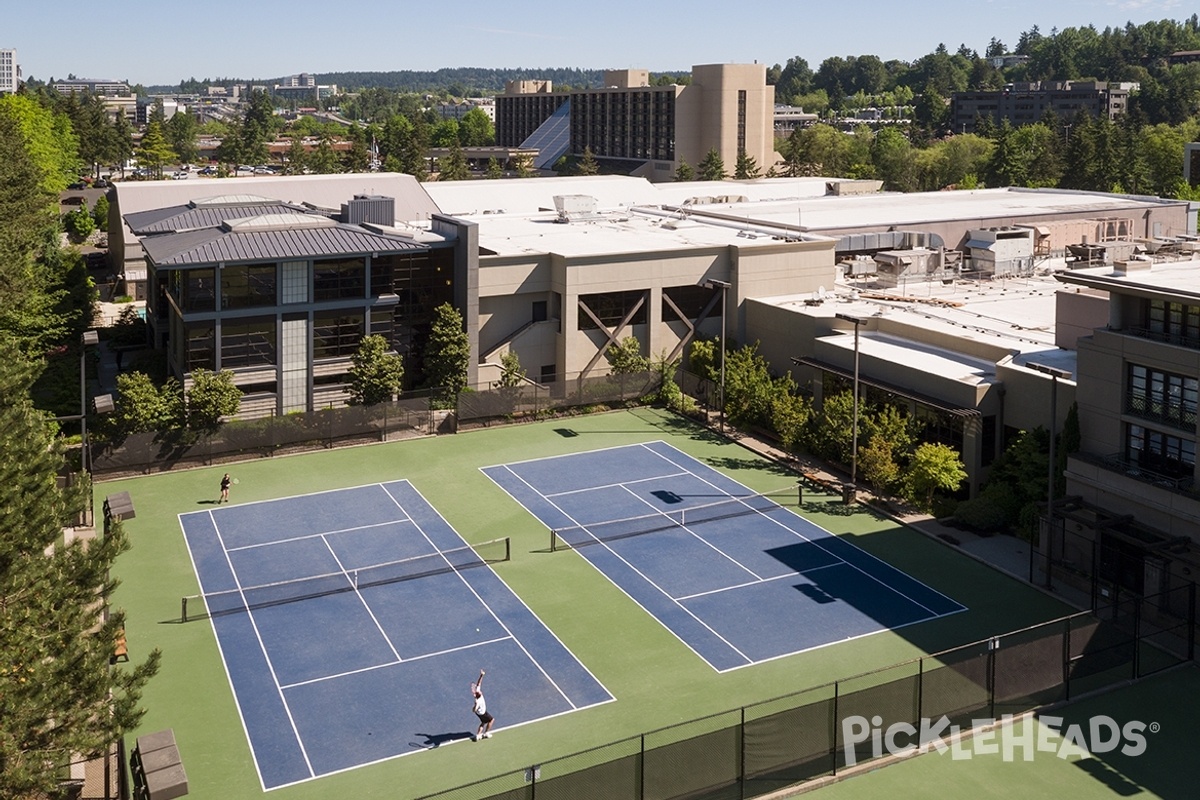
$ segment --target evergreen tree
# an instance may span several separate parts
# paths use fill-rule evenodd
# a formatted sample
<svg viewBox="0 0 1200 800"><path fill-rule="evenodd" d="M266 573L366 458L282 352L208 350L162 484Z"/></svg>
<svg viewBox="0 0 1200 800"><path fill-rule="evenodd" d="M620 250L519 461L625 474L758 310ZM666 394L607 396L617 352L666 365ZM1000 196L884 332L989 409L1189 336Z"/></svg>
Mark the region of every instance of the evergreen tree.
<svg viewBox="0 0 1200 800"><path fill-rule="evenodd" d="M695 171L686 161L681 159L679 164L674 174L674 180L678 182L685 182L695 180Z"/></svg>
<svg viewBox="0 0 1200 800"><path fill-rule="evenodd" d="M488 161L485 172L485 179L498 179L503 178L503 170L500 164L496 158L492 157L488 159Z"/></svg>
<svg viewBox="0 0 1200 800"><path fill-rule="evenodd" d="M734 177L741 180L754 179L761 177L761 170L757 164L755 159L743 150L739 150L735 167L735 173Z"/></svg>
<svg viewBox="0 0 1200 800"><path fill-rule="evenodd" d="M704 181L719 181L724 180L728 177L725 172L725 168L723 160L716 149L712 148L707 153L698 166L698 179Z"/></svg>
<svg viewBox="0 0 1200 800"><path fill-rule="evenodd" d="M403 376L402 356L390 351L390 345L382 335L368 335L363 338L352 358L352 366L349 372L350 382L345 390L350 396L349 405L371 405L391 400L399 393Z"/></svg>
<svg viewBox="0 0 1200 800"><path fill-rule="evenodd" d="M156 177L162 178L164 166L176 160L176 155L163 133L162 126L156 122L150 122L136 153L139 165L152 171Z"/></svg>
<svg viewBox="0 0 1200 800"><path fill-rule="evenodd" d="M307 156L306 165L308 169L317 174L332 174L341 172L341 163L335 150L330 136L326 134L321 137L315 149Z"/></svg>
<svg viewBox="0 0 1200 800"><path fill-rule="evenodd" d="M56 480L63 461L44 416L34 410L28 394L36 371L22 358L12 339L0 332L0 663L0 796L8 798L59 796L61 770L73 757L96 758L137 725L143 713L139 706L143 686L158 671L159 651L151 651L144 662L129 669L112 669L109 664L125 620L122 612L106 606L118 583L110 577L111 566L129 545L118 520L99 539L62 545L62 526L86 501L86 486L62 490Z"/></svg>
<svg viewBox="0 0 1200 800"><path fill-rule="evenodd" d="M461 314L450 303L444 303L435 309L431 330L423 352L427 386L431 388L446 390L450 398L454 398L466 388L470 361L470 345Z"/></svg>
<svg viewBox="0 0 1200 800"><path fill-rule="evenodd" d="M96 228L101 231L108 231L108 218L110 205L106 195L101 195L97 200L92 212L92 216L95 223Z"/></svg>
<svg viewBox="0 0 1200 800"><path fill-rule="evenodd" d="M517 388L524 384L526 379L526 371L522 368L517 352L510 351L501 356L501 376L497 385L505 389Z"/></svg>
<svg viewBox="0 0 1200 800"><path fill-rule="evenodd" d="M455 181L466 180L470 178L470 172L461 147L456 138L450 141L448 154L440 160L438 176L439 180L448 181Z"/></svg>
<svg viewBox="0 0 1200 800"><path fill-rule="evenodd" d="M197 126L195 118L189 113L185 111L179 111L168 120L164 127L164 133L168 141L181 163L193 163L198 160L199 154L196 142Z"/></svg>
<svg viewBox="0 0 1200 800"><path fill-rule="evenodd" d="M586 176L597 175L599 172L599 166L589 146L585 146L584 152L581 158L576 165L575 171L577 175Z"/></svg>
<svg viewBox="0 0 1200 800"><path fill-rule="evenodd" d="M308 155L303 143L303 137L299 135L292 135L290 139L288 151L282 172L287 175L304 175L307 167Z"/></svg>

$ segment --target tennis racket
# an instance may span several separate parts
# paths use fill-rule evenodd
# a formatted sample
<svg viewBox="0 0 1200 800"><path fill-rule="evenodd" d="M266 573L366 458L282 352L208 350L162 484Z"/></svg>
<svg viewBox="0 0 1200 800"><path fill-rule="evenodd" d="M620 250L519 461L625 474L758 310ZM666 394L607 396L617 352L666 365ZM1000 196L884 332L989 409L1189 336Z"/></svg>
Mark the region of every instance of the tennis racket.
<svg viewBox="0 0 1200 800"><path fill-rule="evenodd" d="M235 477L231 479L232 484L236 485L240 484L240 479Z"/></svg>

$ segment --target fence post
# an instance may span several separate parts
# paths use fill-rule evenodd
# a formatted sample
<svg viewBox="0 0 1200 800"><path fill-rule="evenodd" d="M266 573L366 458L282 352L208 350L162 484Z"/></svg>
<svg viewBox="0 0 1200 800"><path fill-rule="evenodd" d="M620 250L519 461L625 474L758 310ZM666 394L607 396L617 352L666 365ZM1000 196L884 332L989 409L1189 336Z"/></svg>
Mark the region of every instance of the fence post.
<svg viewBox="0 0 1200 800"><path fill-rule="evenodd" d="M924 656L918 660L917 704L917 718L918 726L923 718L923 695L924 673L923 669L924 663Z"/></svg>
<svg viewBox="0 0 1200 800"><path fill-rule="evenodd" d="M638 800L644 800L645 796L645 734L643 733L640 737L639 768L639 777Z"/></svg>
<svg viewBox="0 0 1200 800"><path fill-rule="evenodd" d="M995 685L996 653L999 648L1000 642L1000 637L994 636L989 640L988 651L988 682L989 704L989 715L993 720L995 717Z"/></svg>
<svg viewBox="0 0 1200 800"><path fill-rule="evenodd" d="M740 746L740 762L739 766L740 786L740 800L745 800L746 796L746 784L747 780L746 771L746 755L745 706L742 706L740 712L740 724L739 728Z"/></svg>
<svg viewBox="0 0 1200 800"><path fill-rule="evenodd" d="M1135 595L1134 616L1134 642L1133 665L1133 676L1135 679L1141 677L1140 667L1141 623L1141 614L1142 598Z"/></svg>
<svg viewBox="0 0 1200 800"><path fill-rule="evenodd" d="M1189 661L1195 660L1196 616L1196 582L1189 583L1188 598L1188 632L1187 657Z"/></svg>
<svg viewBox="0 0 1200 800"><path fill-rule="evenodd" d="M831 754L832 756L832 775L837 776L838 754L838 744L837 735L840 728L838 720L839 698L840 682L834 681L833 712L831 719L832 730L830 739L832 746Z"/></svg>
<svg viewBox="0 0 1200 800"><path fill-rule="evenodd" d="M1062 681L1063 693L1067 695L1063 700L1070 700L1070 622L1071 619L1069 615L1066 620L1063 620L1063 625L1067 625L1067 631L1063 634L1062 641Z"/></svg>

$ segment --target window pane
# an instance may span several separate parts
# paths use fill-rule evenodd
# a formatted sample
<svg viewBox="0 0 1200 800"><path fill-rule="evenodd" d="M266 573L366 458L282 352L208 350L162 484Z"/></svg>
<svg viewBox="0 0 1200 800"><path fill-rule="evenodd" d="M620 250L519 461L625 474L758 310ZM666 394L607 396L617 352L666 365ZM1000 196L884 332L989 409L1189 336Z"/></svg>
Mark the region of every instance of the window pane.
<svg viewBox="0 0 1200 800"><path fill-rule="evenodd" d="M314 294L316 300L349 299L365 297L365 260L361 258L350 259L314 261Z"/></svg>
<svg viewBox="0 0 1200 800"><path fill-rule="evenodd" d="M274 318L254 318L242 320L228 320L223 322L221 328L221 368L273 365L276 360L276 324Z"/></svg>
<svg viewBox="0 0 1200 800"><path fill-rule="evenodd" d="M332 313L315 315L313 330L313 359L349 356L354 353L363 336L363 314Z"/></svg>
<svg viewBox="0 0 1200 800"><path fill-rule="evenodd" d="M241 265L226 267L221 270L222 292L222 308L240 308L270 306L276 304L276 268L274 264L267 265Z"/></svg>

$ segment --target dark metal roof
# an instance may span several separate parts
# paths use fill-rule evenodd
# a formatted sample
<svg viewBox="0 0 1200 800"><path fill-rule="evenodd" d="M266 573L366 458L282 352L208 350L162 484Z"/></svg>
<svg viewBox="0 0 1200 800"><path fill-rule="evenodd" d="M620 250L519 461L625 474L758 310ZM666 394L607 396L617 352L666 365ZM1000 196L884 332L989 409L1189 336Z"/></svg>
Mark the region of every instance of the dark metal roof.
<svg viewBox="0 0 1200 800"><path fill-rule="evenodd" d="M141 243L149 259L156 267L203 265L220 263L295 260L350 255L423 251L429 248L406 238L372 231L360 227L340 224L318 227L240 231L215 228L157 235L144 238Z"/></svg>
<svg viewBox="0 0 1200 800"><path fill-rule="evenodd" d="M140 236L159 233L166 233L218 227L227 220L249 218L267 213L276 214L303 214L311 212L301 206L279 203L268 204L256 203L237 206L200 206L193 204L130 214L125 219L132 232Z"/></svg>

